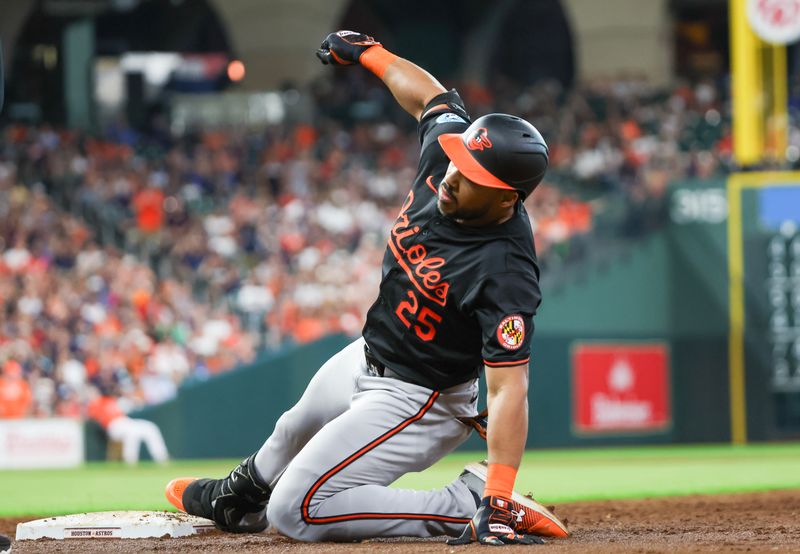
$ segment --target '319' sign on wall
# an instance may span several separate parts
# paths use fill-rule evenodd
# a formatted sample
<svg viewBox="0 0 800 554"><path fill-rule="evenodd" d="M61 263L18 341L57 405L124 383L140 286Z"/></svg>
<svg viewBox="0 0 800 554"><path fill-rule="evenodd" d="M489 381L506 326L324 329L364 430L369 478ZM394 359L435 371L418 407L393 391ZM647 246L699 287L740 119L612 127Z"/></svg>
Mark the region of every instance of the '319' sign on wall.
<svg viewBox="0 0 800 554"><path fill-rule="evenodd" d="M699 189L681 188L675 191L671 198L670 213L671 220L677 224L703 223L708 224L718 224L727 221L728 208L725 190L721 188L703 188Z"/></svg>

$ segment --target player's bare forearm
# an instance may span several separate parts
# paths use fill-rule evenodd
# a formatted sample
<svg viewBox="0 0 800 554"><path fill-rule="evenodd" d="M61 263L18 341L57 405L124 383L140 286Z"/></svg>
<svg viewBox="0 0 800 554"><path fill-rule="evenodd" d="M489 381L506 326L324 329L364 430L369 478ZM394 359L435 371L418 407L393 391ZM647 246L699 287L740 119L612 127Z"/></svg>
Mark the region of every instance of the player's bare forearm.
<svg viewBox="0 0 800 554"><path fill-rule="evenodd" d="M426 105L436 96L447 91L435 78L423 69L411 62L385 50L380 43L370 36L356 31L341 30L326 36L316 54L323 64L343 66L360 64L382 79L400 105L415 118L419 120Z"/></svg>
<svg viewBox="0 0 800 554"><path fill-rule="evenodd" d="M426 105L436 96L447 91L436 78L423 69L412 62L403 58L397 58L387 67L382 79L401 107L414 117L419 120Z"/></svg>
<svg viewBox="0 0 800 554"><path fill-rule="evenodd" d="M527 436L528 422L528 364L518 366L494 368L486 366L488 417L487 439L488 453L489 464L501 464L518 468L524 451Z"/></svg>

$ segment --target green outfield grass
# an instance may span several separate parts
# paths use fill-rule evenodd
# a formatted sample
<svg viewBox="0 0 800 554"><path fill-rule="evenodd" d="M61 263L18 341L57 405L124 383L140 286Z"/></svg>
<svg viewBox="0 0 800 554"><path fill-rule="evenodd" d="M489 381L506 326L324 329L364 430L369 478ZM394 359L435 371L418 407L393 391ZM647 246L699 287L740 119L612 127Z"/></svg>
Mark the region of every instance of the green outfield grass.
<svg viewBox="0 0 800 554"><path fill-rule="evenodd" d="M530 451L525 454L516 489L523 493L532 491L541 502L550 503L583 500L722 493L793 488L800 488L800 443L779 445L660 447ZM172 477L187 476L222 477L240 460L214 460L210 461L175 461L164 467L146 463L134 468L112 463L95 463L71 470L0 471L0 516L55 515L88 511L123 510L171 510L163 494L164 486ZM424 489L438 487L454 479L466 462L480 459L481 453L460 453L449 456L425 472L405 475L394 486Z"/></svg>

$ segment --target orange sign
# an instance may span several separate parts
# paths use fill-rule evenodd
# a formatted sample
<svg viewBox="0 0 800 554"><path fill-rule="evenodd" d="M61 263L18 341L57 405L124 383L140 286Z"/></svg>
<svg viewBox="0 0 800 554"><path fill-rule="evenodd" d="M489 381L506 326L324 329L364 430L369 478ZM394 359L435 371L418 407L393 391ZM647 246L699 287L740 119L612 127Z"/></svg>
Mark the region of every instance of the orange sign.
<svg viewBox="0 0 800 554"><path fill-rule="evenodd" d="M615 343L584 343L573 348L573 422L575 430L580 433L636 432L658 431L670 427L671 421L669 351L664 343L633 344Z"/></svg>

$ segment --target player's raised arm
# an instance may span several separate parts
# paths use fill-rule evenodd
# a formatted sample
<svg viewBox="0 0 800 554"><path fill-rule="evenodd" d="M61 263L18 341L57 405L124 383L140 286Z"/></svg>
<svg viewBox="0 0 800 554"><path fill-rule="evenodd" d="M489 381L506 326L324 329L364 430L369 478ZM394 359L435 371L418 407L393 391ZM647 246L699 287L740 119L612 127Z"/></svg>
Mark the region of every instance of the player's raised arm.
<svg viewBox="0 0 800 554"><path fill-rule="evenodd" d="M419 120L425 107L432 99L447 90L433 76L415 64L390 52L371 37L358 32L342 30L328 35L317 51L317 56L323 64L342 65L350 65L359 64L368 69L383 80L398 102L407 112Z"/></svg>

